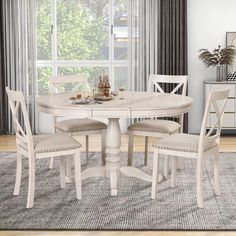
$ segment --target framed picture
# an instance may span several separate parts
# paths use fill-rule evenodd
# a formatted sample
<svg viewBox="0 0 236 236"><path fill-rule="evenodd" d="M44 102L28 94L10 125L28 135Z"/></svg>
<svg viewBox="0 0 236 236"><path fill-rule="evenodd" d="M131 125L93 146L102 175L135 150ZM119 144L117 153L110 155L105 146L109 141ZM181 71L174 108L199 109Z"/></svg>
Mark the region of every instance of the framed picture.
<svg viewBox="0 0 236 236"><path fill-rule="evenodd" d="M226 32L226 46L231 46L231 45L235 47L236 49L236 32ZM227 74L234 74L235 71L236 73L236 58L235 56L234 63L233 61L232 65L228 65L227 68Z"/></svg>

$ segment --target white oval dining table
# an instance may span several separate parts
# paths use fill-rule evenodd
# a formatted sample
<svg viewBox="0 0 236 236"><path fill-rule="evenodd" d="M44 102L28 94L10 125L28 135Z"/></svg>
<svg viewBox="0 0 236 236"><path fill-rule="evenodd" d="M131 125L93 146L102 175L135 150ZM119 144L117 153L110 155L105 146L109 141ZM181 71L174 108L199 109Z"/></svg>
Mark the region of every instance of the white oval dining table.
<svg viewBox="0 0 236 236"><path fill-rule="evenodd" d="M116 96L110 101L105 101L100 104L97 103L93 104L88 104L78 105L69 103L68 100L74 93L64 93L41 96L36 99L39 111L42 112L59 116L85 118L108 118L108 125L105 144L106 146L106 166L101 166L88 168L82 172L82 180L91 177L95 177L102 176L110 178L111 195L113 196L117 195L117 188L120 174L127 176L139 178L139 179L150 182L152 181L152 177L143 172L137 168L130 166L120 167L120 160L121 132L119 122L119 118L141 118L162 117L180 115L187 112L191 109L193 101L192 98L185 96L173 94L156 93L148 92L122 92L122 97Z"/></svg>

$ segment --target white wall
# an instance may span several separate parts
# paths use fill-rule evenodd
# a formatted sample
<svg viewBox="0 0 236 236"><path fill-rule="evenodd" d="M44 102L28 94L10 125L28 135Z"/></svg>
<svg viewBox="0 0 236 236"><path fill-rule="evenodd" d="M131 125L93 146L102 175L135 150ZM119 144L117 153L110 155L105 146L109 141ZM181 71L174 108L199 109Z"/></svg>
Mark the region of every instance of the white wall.
<svg viewBox="0 0 236 236"><path fill-rule="evenodd" d="M212 49L220 45L225 46L226 31L236 31L236 0L188 0L188 48L189 72L189 94L194 100L193 108L189 116L189 132L194 133L199 133L203 112L204 99L203 81L206 80L215 79L215 72L214 68L205 68L202 62L198 59L199 49L204 48Z"/></svg>

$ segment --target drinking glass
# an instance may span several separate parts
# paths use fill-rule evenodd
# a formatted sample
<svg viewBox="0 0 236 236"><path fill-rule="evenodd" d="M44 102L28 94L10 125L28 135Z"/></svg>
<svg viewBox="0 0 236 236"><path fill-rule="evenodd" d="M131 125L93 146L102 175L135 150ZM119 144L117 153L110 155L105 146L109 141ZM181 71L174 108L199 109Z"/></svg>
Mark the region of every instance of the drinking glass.
<svg viewBox="0 0 236 236"><path fill-rule="evenodd" d="M123 93L122 92L126 89L122 86L120 87L119 88L120 94L120 98L118 99L124 99L122 95Z"/></svg>

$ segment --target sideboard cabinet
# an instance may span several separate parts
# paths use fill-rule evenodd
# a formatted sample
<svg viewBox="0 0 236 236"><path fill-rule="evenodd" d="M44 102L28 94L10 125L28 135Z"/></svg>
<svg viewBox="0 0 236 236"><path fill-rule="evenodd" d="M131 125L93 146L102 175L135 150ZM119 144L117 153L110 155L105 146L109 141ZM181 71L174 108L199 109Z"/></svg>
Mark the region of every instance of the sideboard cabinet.
<svg viewBox="0 0 236 236"><path fill-rule="evenodd" d="M205 104L207 99L209 91L216 90L230 89L229 94L226 105L225 112L222 123L222 129L232 130L236 130L236 98L236 81L204 81L205 93ZM213 108L211 108L211 111L208 122L208 127L212 124L213 124L216 119L215 113Z"/></svg>

